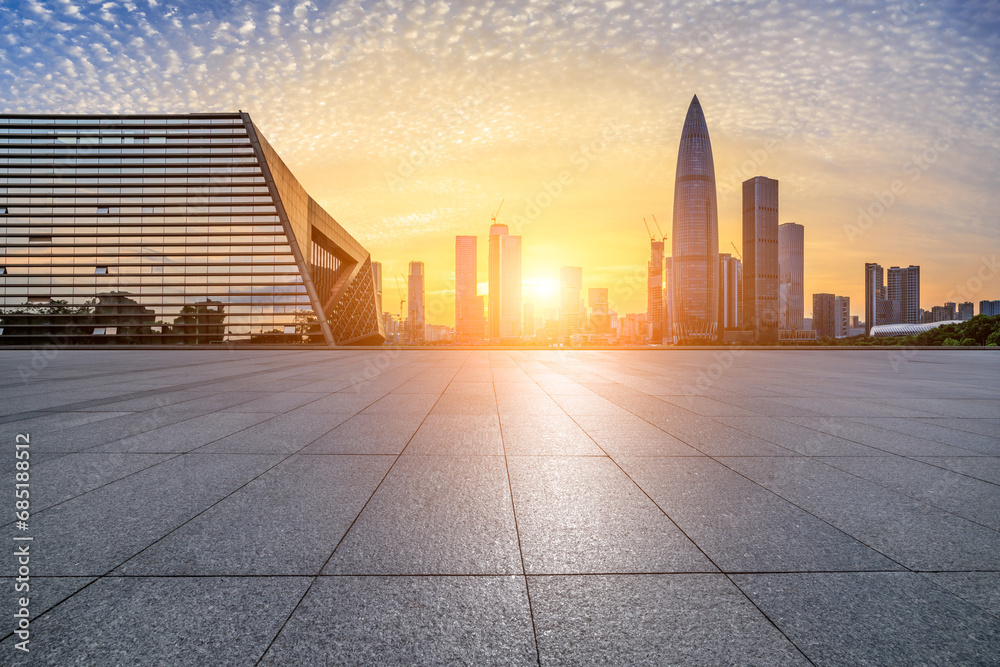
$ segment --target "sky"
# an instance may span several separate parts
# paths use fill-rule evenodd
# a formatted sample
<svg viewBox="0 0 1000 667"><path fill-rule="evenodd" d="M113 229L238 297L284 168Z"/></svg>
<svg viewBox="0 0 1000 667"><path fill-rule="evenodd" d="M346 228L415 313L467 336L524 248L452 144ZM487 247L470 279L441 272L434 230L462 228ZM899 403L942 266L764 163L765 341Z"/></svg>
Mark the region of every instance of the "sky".
<svg viewBox="0 0 1000 667"><path fill-rule="evenodd" d="M1000 2L824 1L659 2L610 0L332 1L1 0L0 5L0 110L6 113L170 113L245 110L310 193L384 265L384 307L394 313L409 260L426 263L428 322L453 324L454 236L478 235L480 281L485 292L487 236L492 215L523 237L524 300L536 303L536 312L557 305L559 267L582 266L585 287L608 287L612 309L622 314L645 311L645 274L653 216L669 241L677 148L687 106L697 93L711 133L718 187L720 252L742 247L741 181L760 174L779 180L779 220L805 226L805 311L810 315L813 292L850 296L852 313L863 316L863 264L921 265L921 307L1000 297Z"/></svg>

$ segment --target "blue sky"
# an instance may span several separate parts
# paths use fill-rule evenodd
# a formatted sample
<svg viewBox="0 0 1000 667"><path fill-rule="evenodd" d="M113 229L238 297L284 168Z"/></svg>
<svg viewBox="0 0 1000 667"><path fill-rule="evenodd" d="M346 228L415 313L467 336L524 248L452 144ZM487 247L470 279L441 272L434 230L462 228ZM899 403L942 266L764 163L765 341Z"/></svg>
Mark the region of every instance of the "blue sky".
<svg viewBox="0 0 1000 667"><path fill-rule="evenodd" d="M648 246L641 218L654 214L668 231L676 150L687 104L697 92L705 110L716 156L722 251L741 239L738 181L760 173L781 181L781 219L806 225L806 291L852 295L852 311L860 314L863 262L922 265L924 308L955 298L954 287L966 283L1000 246L1000 127L1000 2L581 2L298 2L31 0L0 4L0 106L6 113L247 111L312 193L387 266L387 275L402 273L411 258L426 261L429 292L447 293L452 273L454 234L486 234L493 209L505 198L503 215L524 234L527 292L554 279L561 265L584 266L585 287L615 286L612 306L625 313L644 309L641 271ZM893 186L898 180L903 192L869 224L857 219ZM987 281L971 298L1000 298L1000 275ZM550 202L543 195L565 171L571 180ZM449 321L448 306L433 321Z"/></svg>

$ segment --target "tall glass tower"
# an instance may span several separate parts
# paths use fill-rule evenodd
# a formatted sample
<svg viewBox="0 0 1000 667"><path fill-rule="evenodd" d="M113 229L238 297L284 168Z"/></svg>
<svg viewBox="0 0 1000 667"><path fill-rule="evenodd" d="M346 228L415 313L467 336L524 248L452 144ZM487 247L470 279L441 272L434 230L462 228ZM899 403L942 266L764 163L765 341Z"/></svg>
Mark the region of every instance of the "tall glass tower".
<svg viewBox="0 0 1000 667"><path fill-rule="evenodd" d="M714 165L709 134L701 106L696 95L690 103L681 136L678 154L674 195L672 247L672 323L675 337L681 341L692 338L713 339L717 338L719 261L718 256L718 222Z"/></svg>

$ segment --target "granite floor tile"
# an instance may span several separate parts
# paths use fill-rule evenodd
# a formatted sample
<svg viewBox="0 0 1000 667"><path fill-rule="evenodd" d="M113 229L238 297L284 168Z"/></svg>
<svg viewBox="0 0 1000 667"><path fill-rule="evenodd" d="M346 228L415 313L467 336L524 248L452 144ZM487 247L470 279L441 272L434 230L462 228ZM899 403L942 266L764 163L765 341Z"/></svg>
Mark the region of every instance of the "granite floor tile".
<svg viewBox="0 0 1000 667"><path fill-rule="evenodd" d="M549 456L553 455L580 456L601 456L605 454L573 419L564 414L547 417L531 416L509 416L501 414L501 422L504 447L507 455L515 456Z"/></svg>
<svg viewBox="0 0 1000 667"><path fill-rule="evenodd" d="M158 465L76 497L33 516L32 534L37 542L47 545L32 557L32 573L42 576L90 576L103 574L137 553L278 462L278 457L259 455L188 454L172 458ZM2 563L4 574L13 574L13 561Z"/></svg>
<svg viewBox="0 0 1000 667"><path fill-rule="evenodd" d="M713 460L703 457L624 457L617 460L625 471L723 572L899 570L898 565L833 527Z"/></svg>
<svg viewBox="0 0 1000 667"><path fill-rule="evenodd" d="M897 457L878 457L864 459L842 458L832 459L825 462L839 469L920 501L1000 531L1000 485L976 479L919 461Z"/></svg>
<svg viewBox="0 0 1000 667"><path fill-rule="evenodd" d="M688 571L709 572L718 571L695 546L611 460L605 457L509 457L509 468L525 570L529 574L639 573Z"/></svg>
<svg viewBox="0 0 1000 667"><path fill-rule="evenodd" d="M923 575L939 586L988 613L1000 619L1000 572L936 572Z"/></svg>
<svg viewBox="0 0 1000 667"><path fill-rule="evenodd" d="M917 573L807 573L803 574L756 574L734 575L733 580L774 623L815 665L994 665L1000 652L1000 620L937 586Z"/></svg>
<svg viewBox="0 0 1000 667"><path fill-rule="evenodd" d="M413 413L405 415L361 414L355 415L315 441L301 452L312 454L387 454L398 455L408 443L423 421L423 416Z"/></svg>
<svg viewBox="0 0 1000 667"><path fill-rule="evenodd" d="M734 457L719 459L729 467L905 566L920 571L978 570L1000 570L1000 533L837 469L816 459L761 458Z"/></svg>
<svg viewBox="0 0 1000 667"><path fill-rule="evenodd" d="M32 621L65 600L96 579L95 577L33 577L29 575L29 580L17 582L15 577L0 578L4 590L8 592L0 603L3 619L0 629L0 637L4 637L18 629L19 620L14 614L23 614L22 609L28 608L28 620ZM28 606L23 608L20 604L21 598L27 598ZM17 651L5 647L1 650L9 650L8 657Z"/></svg>
<svg viewBox="0 0 1000 667"><path fill-rule="evenodd" d="M353 415L349 413L330 413L322 414L293 411L278 415L198 448L199 453L294 453L350 419Z"/></svg>
<svg viewBox="0 0 1000 667"><path fill-rule="evenodd" d="M965 457L915 457L916 459L932 465L988 482L1000 485L1000 457L973 456Z"/></svg>
<svg viewBox="0 0 1000 667"><path fill-rule="evenodd" d="M404 451L404 455L503 455L503 450L499 420L495 414L469 414L463 415L439 414L435 409L423 422Z"/></svg>
<svg viewBox="0 0 1000 667"><path fill-rule="evenodd" d="M309 578L278 577L274 578L122 578L106 577L92 584L34 622L31 649L28 660L6 664L99 665L252 665L263 653L308 586ZM0 651L9 657L17 654L12 645L17 638L10 636L0 643Z"/></svg>
<svg viewBox="0 0 1000 667"><path fill-rule="evenodd" d="M93 452L119 452L178 453L187 452L219 439L233 434L273 417L276 413L230 413L216 412L162 427L93 447L87 450Z"/></svg>
<svg viewBox="0 0 1000 667"><path fill-rule="evenodd" d="M518 574L522 572L505 464L501 457L465 456L406 456L399 459L346 536L324 570L325 574Z"/></svg>
<svg viewBox="0 0 1000 667"><path fill-rule="evenodd" d="M279 464L117 569L114 573L125 575L240 575L317 574L392 464L394 456L293 456Z"/></svg>
<svg viewBox="0 0 1000 667"><path fill-rule="evenodd" d="M262 665L304 665L367 664L408 666L422 664L500 665L505 666L538 665L524 577L319 577L262 660Z"/></svg>
<svg viewBox="0 0 1000 667"><path fill-rule="evenodd" d="M151 467L177 454L111 453L96 453L84 452L67 454L56 459L41 462L32 460L31 493L32 508L37 512L81 494Z"/></svg>
<svg viewBox="0 0 1000 667"><path fill-rule="evenodd" d="M809 665L808 661L725 576L710 574L662 574L653 575L529 576L529 584L537 633L541 665L761 665Z"/></svg>

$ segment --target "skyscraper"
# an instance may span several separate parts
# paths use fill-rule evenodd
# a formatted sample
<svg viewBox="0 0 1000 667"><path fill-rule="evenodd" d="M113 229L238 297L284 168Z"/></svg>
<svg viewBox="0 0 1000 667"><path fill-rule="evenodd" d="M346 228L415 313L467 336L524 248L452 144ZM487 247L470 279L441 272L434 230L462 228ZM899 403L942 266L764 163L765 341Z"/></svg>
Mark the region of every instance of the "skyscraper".
<svg viewBox="0 0 1000 667"><path fill-rule="evenodd" d="M561 294L559 318L560 326L560 339L565 340L569 339L574 335L580 333L580 321L582 278L582 267L562 267L560 274L560 282Z"/></svg>
<svg viewBox="0 0 1000 667"><path fill-rule="evenodd" d="M744 327L754 332L754 342L769 344L778 342L778 298L779 294L778 227L778 181L761 175L743 182L743 231Z"/></svg>
<svg viewBox="0 0 1000 667"><path fill-rule="evenodd" d="M534 338L536 333L534 309L534 303L523 303L522 309L523 317L522 316L523 326L522 333L525 338Z"/></svg>
<svg viewBox="0 0 1000 667"><path fill-rule="evenodd" d="M611 332L610 313L607 288L590 288L588 291L588 304L590 308L590 314L589 329L594 333L600 336L608 336Z"/></svg>
<svg viewBox="0 0 1000 667"><path fill-rule="evenodd" d="M672 324L677 339L695 338L713 339L717 337L718 313L718 222L714 165L710 139L704 114L698 99L695 95L689 105L679 145L675 182L672 233Z"/></svg>
<svg viewBox="0 0 1000 667"><path fill-rule="evenodd" d="M482 297L477 296L478 275L477 268L477 236L456 236L456 255L455 322L455 334L457 338L466 342L481 339L485 334Z"/></svg>
<svg viewBox="0 0 1000 667"><path fill-rule="evenodd" d="M424 277L424 263L419 261L414 261L409 263L407 314L406 330L408 342L422 344L425 338L424 301L425 294Z"/></svg>
<svg viewBox="0 0 1000 667"><path fill-rule="evenodd" d="M501 282L501 249L502 237L508 236L508 226L504 224L495 224L490 227L488 250L488 285L487 314L488 338L495 339L500 338Z"/></svg>
<svg viewBox="0 0 1000 667"><path fill-rule="evenodd" d="M813 295L813 329L817 331L819 338L839 338L848 336L850 332L850 302L849 297L821 293Z"/></svg>
<svg viewBox="0 0 1000 667"><path fill-rule="evenodd" d="M672 321L672 296L671 287L673 274L671 257L664 257L664 269L663 302L664 300L662 325L663 339L663 344L672 344L674 340Z"/></svg>
<svg viewBox="0 0 1000 667"><path fill-rule="evenodd" d="M519 338L521 334L522 300L521 281L521 236L509 236L507 224L495 224L491 226L489 240L488 335L491 340L499 338L509 340Z"/></svg>
<svg viewBox="0 0 1000 667"><path fill-rule="evenodd" d="M865 266L865 324L866 336L870 335L871 327L888 323L884 321L879 321L880 303L885 300L885 293L883 268L878 263L868 262Z"/></svg>
<svg viewBox="0 0 1000 667"><path fill-rule="evenodd" d="M720 332L726 329L738 329L740 325L740 284L742 279L741 274L742 270L740 259L732 257L730 253L720 253L719 326Z"/></svg>
<svg viewBox="0 0 1000 667"><path fill-rule="evenodd" d="M508 341L513 341L521 337L522 295L521 236L504 235L500 237L500 339Z"/></svg>
<svg viewBox="0 0 1000 667"><path fill-rule="evenodd" d="M647 265L647 320L650 324L651 332L651 340L656 343L662 342L663 334L662 326L663 320L663 255L664 245L663 241L650 240L650 259Z"/></svg>
<svg viewBox="0 0 1000 667"><path fill-rule="evenodd" d="M779 329L790 330L802 330L804 315L804 227L796 223L785 223L778 226L779 301Z"/></svg>
<svg viewBox="0 0 1000 667"><path fill-rule="evenodd" d="M920 324L919 310L920 290L920 283L919 266L911 266L904 268L892 267L887 271L886 297L893 305L895 313L890 324L904 323L909 324Z"/></svg>

